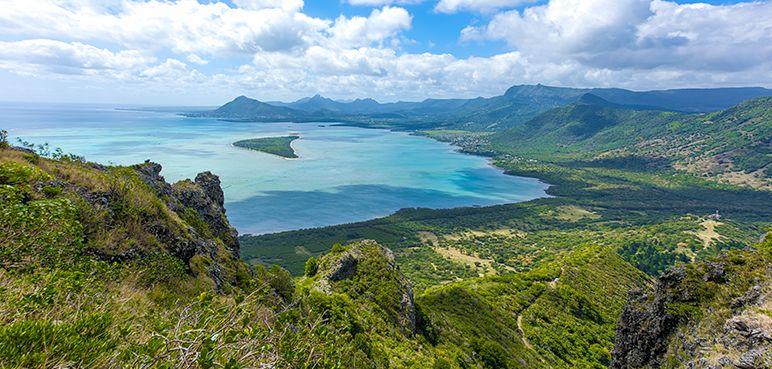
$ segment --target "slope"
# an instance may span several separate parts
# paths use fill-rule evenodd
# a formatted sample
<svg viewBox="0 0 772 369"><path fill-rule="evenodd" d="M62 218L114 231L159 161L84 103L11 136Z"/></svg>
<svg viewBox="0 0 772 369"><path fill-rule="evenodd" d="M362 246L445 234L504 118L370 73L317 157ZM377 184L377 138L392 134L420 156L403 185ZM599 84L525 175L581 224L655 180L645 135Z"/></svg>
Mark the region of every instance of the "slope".
<svg viewBox="0 0 772 369"><path fill-rule="evenodd" d="M495 150L525 157L537 157L542 160L563 162L572 161L636 161L651 165L669 166L691 173L722 178L738 183L745 183L761 187L769 187L769 179L766 173L772 151L772 98L761 98L748 101L726 110L710 114L696 115L650 110L613 104L593 95L588 94L581 97L577 103L547 112L522 125L491 136L489 141Z"/></svg>
<svg viewBox="0 0 772 369"><path fill-rule="evenodd" d="M640 291L632 296L620 319L616 334L612 368L767 368L772 366L772 340L772 319L769 314L772 303L769 298L772 281L772 237L767 236L766 240L754 250L735 251L706 262L677 267L666 272L658 280L653 290Z"/></svg>

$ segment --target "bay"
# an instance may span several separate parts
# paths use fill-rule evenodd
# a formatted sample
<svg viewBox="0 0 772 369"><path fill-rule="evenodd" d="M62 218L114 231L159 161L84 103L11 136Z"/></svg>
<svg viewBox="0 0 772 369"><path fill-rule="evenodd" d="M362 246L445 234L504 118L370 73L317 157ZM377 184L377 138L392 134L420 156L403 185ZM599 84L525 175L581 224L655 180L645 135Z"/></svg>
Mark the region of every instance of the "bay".
<svg viewBox="0 0 772 369"><path fill-rule="evenodd" d="M506 175L490 165L485 158L458 153L452 145L400 132L333 125L326 123L239 123L179 116L174 108L166 108L161 111L119 110L115 106L67 104L0 103L0 129L8 130L13 144L17 137L38 144L47 143L68 153L84 156L87 160L107 164L128 165L150 160L163 165L162 175L170 182L193 177L200 172L209 170L220 176L225 194L227 214L233 225L242 233L259 234L361 221L387 215L406 207L444 208L490 205L525 201L545 196L546 184L534 179ZM292 160L232 146L233 142L249 138L289 135L301 136L292 145L300 158Z"/></svg>

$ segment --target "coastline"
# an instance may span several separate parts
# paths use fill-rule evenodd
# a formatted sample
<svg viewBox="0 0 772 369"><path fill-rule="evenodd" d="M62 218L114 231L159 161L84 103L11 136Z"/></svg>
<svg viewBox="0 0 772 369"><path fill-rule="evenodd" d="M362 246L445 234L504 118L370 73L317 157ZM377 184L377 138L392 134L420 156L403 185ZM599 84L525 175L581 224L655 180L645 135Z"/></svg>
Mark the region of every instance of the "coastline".
<svg viewBox="0 0 772 369"><path fill-rule="evenodd" d="M232 147L258 152L275 156L288 160L297 160L301 159L301 157L292 145L293 142L302 138L299 132L291 132L289 136L272 136L258 137L250 139L246 139L238 141L231 143ZM237 145L238 143L248 141L268 139L277 139L279 138L291 138L287 145L292 152L293 157L278 154L276 153L261 149L239 145Z"/></svg>
<svg viewBox="0 0 772 369"><path fill-rule="evenodd" d="M473 156L485 159L486 165L504 175L514 177L535 181L542 185L542 195L537 197L522 201L508 202L490 205L473 205L456 207L440 208L432 208L432 210L449 210L480 209L517 204L520 204L543 199L554 198L549 192L555 185L546 181L546 179L535 176L527 176L518 174L496 165L494 158L495 157L481 153L468 151L461 147L449 141L441 140L430 135L422 134L418 131L412 131L345 123L339 122L327 126L340 126L390 131L394 133L402 133L412 136L421 137L445 144L454 152L459 154ZM390 217L401 212L410 210L416 208L408 207L403 207L384 215L352 222L332 224L321 226L278 231L279 232L255 233L249 233L239 234L239 237L257 237L286 234L289 233L323 229L331 227L347 226L356 224L376 221ZM297 160L295 159L284 158L288 160Z"/></svg>

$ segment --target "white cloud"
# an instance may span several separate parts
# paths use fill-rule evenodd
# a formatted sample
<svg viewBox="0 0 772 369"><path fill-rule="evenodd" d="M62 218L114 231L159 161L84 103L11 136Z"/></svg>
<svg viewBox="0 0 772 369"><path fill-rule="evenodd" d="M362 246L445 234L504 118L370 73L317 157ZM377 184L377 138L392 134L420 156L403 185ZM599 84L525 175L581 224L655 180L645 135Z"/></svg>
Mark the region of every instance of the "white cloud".
<svg viewBox="0 0 772 369"><path fill-rule="evenodd" d="M155 93L164 99L185 102L186 96L198 96L206 104L244 94L267 100L292 99L320 91L335 98L373 97L381 100L420 99L428 97L461 97L497 95L513 84L536 83L571 86L612 86L638 89L727 85L772 85L772 5L768 1L721 6L698 4L683 5L659 0L555 0L517 12L502 10L485 24L463 30L464 40L502 40L510 50L494 56L458 58L450 54L404 52L409 30L416 21L406 9L391 5L413 2L385 0L348 0L351 4L376 6L368 15L330 19L315 18L303 13L303 1L256 0L235 2L230 6L223 3L204 3L193 0L38 0L32 1L4 0L0 6L0 83L5 71L32 76L37 80L74 81L68 87L112 92L117 85L129 97ZM502 6L506 9L523 1L441 1L448 11L488 11ZM15 86L0 92L0 98L13 95ZM193 66L206 65L202 74ZM446 15L434 13L427 16L442 17Z"/></svg>
<svg viewBox="0 0 772 369"><path fill-rule="evenodd" d="M471 11L487 13L500 9L511 8L524 4L536 1L537 0L440 0L435 7L435 10L442 13L454 13L462 11Z"/></svg>
<svg viewBox="0 0 772 369"><path fill-rule="evenodd" d="M398 33L411 27L412 17L405 9L397 7L385 7L382 9L374 9L368 17L356 17L348 18L341 16L337 19L329 31L332 36L332 42L337 45L343 47L359 47L366 46L374 42L379 44L388 38L396 36Z"/></svg>
<svg viewBox="0 0 772 369"><path fill-rule="evenodd" d="M770 63L772 56L772 2L760 2L718 6L695 4L680 5L669 1L652 0L551 0L548 4L527 8L523 12L511 11L498 14L484 27L468 27L462 33L463 39L503 39L514 49L518 50L535 62L542 61L574 60L587 67L615 70L634 69L650 70L660 68L681 72L722 71L735 71Z"/></svg>
<svg viewBox="0 0 772 369"><path fill-rule="evenodd" d="M346 0L349 4L357 6L380 6L397 4L401 5L414 4L422 3L425 0Z"/></svg>
<svg viewBox="0 0 772 369"><path fill-rule="evenodd" d="M111 42L134 48L170 49L176 53L195 53L207 55L229 52L253 53L262 50L272 51L300 47L312 42L330 22L307 16L297 11L302 2L290 1L282 7L269 7L269 2L279 6L280 1L249 1L250 8L232 8L223 3L202 4L194 0L164 1L155 0L143 1L124 0L110 7L85 3L73 5L63 2L47 1L7 0L0 15L0 30L6 35L22 35L28 37L60 38Z"/></svg>
<svg viewBox="0 0 772 369"><path fill-rule="evenodd" d="M0 68L33 75L45 72L64 74L108 74L117 75L141 68L156 60L153 56L145 56L142 52L135 50L127 50L116 52L76 42L70 43L45 39L33 39L20 41L4 42L0 41Z"/></svg>
<svg viewBox="0 0 772 369"><path fill-rule="evenodd" d="M202 58L195 54L189 54L186 58L186 60L192 63L201 65L205 65L209 63L209 61Z"/></svg>

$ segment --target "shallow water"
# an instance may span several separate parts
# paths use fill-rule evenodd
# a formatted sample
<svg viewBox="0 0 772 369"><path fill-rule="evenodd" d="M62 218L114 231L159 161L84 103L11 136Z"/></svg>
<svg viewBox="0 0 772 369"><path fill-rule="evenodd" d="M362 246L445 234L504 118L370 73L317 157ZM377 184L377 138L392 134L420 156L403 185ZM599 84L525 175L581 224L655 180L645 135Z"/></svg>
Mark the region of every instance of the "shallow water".
<svg viewBox="0 0 772 369"><path fill-rule="evenodd" d="M164 166L162 173L169 182L194 177L198 172L209 170L220 176L225 194L228 217L240 233L256 234L353 222L387 215L401 208L412 207L445 208L518 202L545 196L546 185L534 179L509 176L490 166L484 158L457 153L451 145L404 133L312 123L234 123L208 119L179 117L172 112L126 111L107 106L1 103L0 108L0 129L8 129L13 141L17 137L36 143L45 143L100 163L133 164L149 159ZM300 158L292 160L231 146L232 142L243 139L289 134L293 132L302 136L292 144Z"/></svg>

